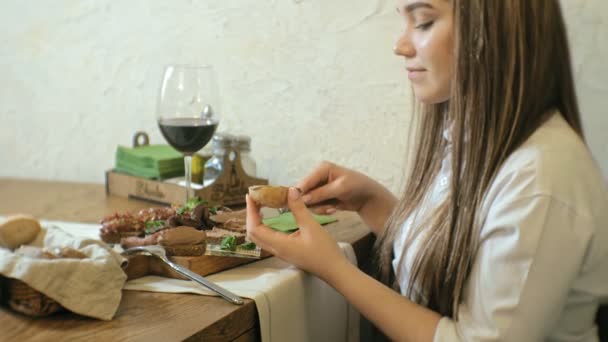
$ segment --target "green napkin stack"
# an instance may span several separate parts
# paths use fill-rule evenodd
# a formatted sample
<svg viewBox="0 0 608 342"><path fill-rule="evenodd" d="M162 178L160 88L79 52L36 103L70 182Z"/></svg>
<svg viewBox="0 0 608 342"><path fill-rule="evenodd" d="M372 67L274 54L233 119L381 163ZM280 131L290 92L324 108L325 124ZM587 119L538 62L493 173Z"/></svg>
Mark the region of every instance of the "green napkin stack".
<svg viewBox="0 0 608 342"><path fill-rule="evenodd" d="M266 225L276 230L284 232L291 232L297 230L298 226L292 213L291 212L287 212L276 216L264 219L263 222ZM330 216L320 215L313 214L314 219L320 224L322 225L330 223L337 221L335 217Z"/></svg>
<svg viewBox="0 0 608 342"><path fill-rule="evenodd" d="M184 164L183 155L168 145L147 145L133 148L118 146L116 153L116 163L115 167L116 171L130 174L139 177L153 179L163 179L180 176L184 176Z"/></svg>

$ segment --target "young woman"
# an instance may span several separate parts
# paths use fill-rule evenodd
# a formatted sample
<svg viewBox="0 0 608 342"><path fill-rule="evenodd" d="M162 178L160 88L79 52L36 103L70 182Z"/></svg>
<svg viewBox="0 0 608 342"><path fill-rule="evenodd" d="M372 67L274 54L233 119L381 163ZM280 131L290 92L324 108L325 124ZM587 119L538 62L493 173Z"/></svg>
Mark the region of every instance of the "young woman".
<svg viewBox="0 0 608 342"><path fill-rule="evenodd" d="M598 341L594 320L600 297L608 297L608 190L585 144L575 93L565 27L558 0L519 0L499 1L477 0L404 0L398 5L406 26L394 50L404 58L408 75L420 106L416 153L405 190L399 200L368 176L325 162L289 191L289 206L300 226L300 231L287 236L262 225L257 206L248 198L248 234L255 243L299 267L322 278L340 292L390 339L402 341ZM379 282L348 263L332 238L312 219L305 206L329 201L333 204L319 207L324 213L339 209L356 211L378 237Z"/></svg>

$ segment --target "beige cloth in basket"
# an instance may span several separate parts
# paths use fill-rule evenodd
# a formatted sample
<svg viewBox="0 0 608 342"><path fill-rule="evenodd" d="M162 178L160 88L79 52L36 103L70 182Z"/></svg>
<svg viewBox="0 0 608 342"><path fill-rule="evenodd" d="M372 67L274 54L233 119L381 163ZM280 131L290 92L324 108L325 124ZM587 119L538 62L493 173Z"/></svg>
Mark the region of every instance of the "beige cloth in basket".
<svg viewBox="0 0 608 342"><path fill-rule="evenodd" d="M0 272L3 276L20 280L36 290L43 293L60 304L65 308L78 314L104 320L112 319L118 308L122 294L122 289L127 279L120 265L126 260L101 241L79 237L75 237L55 226L45 226L31 245L46 247L65 246L77 249L87 255L87 259L59 259L51 260L31 258L14 254L11 250L0 248Z"/></svg>

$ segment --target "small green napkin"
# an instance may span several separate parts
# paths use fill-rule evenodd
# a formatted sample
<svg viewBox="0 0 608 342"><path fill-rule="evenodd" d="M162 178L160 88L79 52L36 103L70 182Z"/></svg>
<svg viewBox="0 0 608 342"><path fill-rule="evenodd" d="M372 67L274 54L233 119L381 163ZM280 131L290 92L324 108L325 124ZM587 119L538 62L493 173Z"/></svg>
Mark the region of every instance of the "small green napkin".
<svg viewBox="0 0 608 342"><path fill-rule="evenodd" d="M292 213L291 212L287 212L277 216L266 218L263 221L264 224L276 230L284 232L291 232L297 230L298 226ZM314 218L318 223L322 225L330 223L337 221L336 217L330 216L312 214Z"/></svg>
<svg viewBox="0 0 608 342"><path fill-rule="evenodd" d="M147 145L133 148L122 146L118 146L116 152L116 160L115 167L117 171L128 173L139 177L161 179L184 175L184 163L182 154L177 151L168 145Z"/></svg>
<svg viewBox="0 0 608 342"><path fill-rule="evenodd" d="M183 164L183 155L168 145L146 145L144 146L136 147L134 148L122 146L118 146L116 153L117 159L127 160L131 163L136 164L141 167L163 167Z"/></svg>

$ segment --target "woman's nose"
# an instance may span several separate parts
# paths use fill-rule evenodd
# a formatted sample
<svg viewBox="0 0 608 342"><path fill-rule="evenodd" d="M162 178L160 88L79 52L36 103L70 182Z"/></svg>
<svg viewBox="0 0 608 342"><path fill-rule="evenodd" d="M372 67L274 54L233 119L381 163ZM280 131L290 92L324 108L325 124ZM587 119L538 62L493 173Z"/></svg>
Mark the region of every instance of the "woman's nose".
<svg viewBox="0 0 608 342"><path fill-rule="evenodd" d="M398 39L395 44L393 48L395 54L401 56L410 58L415 56L415 50L408 36L407 32L404 32Z"/></svg>

